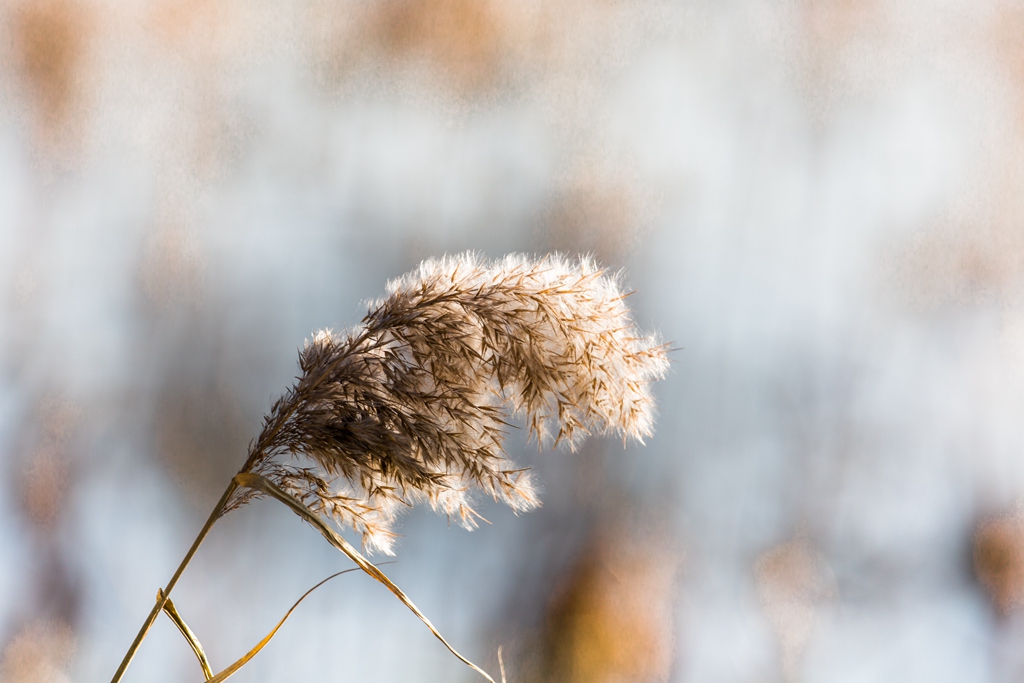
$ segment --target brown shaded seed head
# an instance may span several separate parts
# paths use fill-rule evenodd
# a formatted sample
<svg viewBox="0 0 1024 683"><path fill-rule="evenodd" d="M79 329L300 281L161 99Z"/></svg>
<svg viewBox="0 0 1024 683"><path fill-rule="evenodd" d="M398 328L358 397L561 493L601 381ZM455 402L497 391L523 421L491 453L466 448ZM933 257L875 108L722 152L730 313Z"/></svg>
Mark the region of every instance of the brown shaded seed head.
<svg viewBox="0 0 1024 683"><path fill-rule="evenodd" d="M274 405L243 469L269 476L312 507L360 531L368 544L388 552L396 510L423 500L471 529L477 516L468 502L474 488L521 511L539 505L527 472L511 463L502 446L509 418L521 417L537 442L574 445L589 433L615 433L639 440L651 433L654 408L648 385L667 370L666 347L635 330L618 283L586 258L575 263L554 255L537 260L514 255L491 263L469 253L422 263L417 270L388 284L388 297L374 303L360 325L346 334L319 331L300 353L301 375L293 388Z"/></svg>

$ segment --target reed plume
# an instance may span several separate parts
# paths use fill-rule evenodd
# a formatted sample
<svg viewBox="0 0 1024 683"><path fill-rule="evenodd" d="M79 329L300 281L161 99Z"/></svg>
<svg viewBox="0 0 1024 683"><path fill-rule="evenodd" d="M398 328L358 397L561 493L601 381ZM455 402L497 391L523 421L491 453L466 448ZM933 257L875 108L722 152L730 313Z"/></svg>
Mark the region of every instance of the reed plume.
<svg viewBox="0 0 1024 683"><path fill-rule="evenodd" d="M528 471L513 464L502 446L511 419L522 418L536 443L575 446L585 435L596 432L641 440L652 432L654 405L649 385L667 371L666 346L635 330L618 281L586 258L574 262L555 255L536 260L514 255L492 262L469 253L423 262L418 269L387 284L387 296L373 303L358 327L343 333L322 330L306 343L299 356L300 375L292 388L272 406L239 474L235 476L148 618L113 679L117 682L161 609L176 622L207 671L205 655L167 596L217 518L259 496L270 496L289 506L369 574L389 588L458 657L490 680L488 675L456 652L400 589L323 521L326 516L361 533L365 545L391 554L396 512L423 501L469 528L477 524L472 497L477 490L520 511L539 505ZM222 682L245 664L273 636L273 632L249 654L207 682Z"/></svg>
<svg viewBox="0 0 1024 683"><path fill-rule="evenodd" d="M417 270L387 284L388 297L375 301L359 326L345 334L319 331L300 353L301 378L273 407L242 471L263 474L310 506L361 532L366 545L390 553L395 512L422 500L471 529L477 524L471 498L474 488L521 511L539 505L528 472L512 463L502 448L510 417L522 417L535 441L573 446L589 432L610 433L641 439L651 433L653 410L649 382L664 375L667 365L665 350L653 337L640 335L634 328L617 279L604 273L588 258L575 263L553 255L537 261L514 255L492 263L470 253L423 262ZM238 492L228 508L239 506L252 491Z"/></svg>

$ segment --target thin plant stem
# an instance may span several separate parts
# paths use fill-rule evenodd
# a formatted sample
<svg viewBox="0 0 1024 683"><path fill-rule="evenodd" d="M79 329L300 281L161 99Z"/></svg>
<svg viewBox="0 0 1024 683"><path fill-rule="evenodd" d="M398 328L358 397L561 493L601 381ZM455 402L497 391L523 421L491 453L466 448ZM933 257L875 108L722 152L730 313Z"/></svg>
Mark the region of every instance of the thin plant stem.
<svg viewBox="0 0 1024 683"><path fill-rule="evenodd" d="M256 646L240 659L226 669L215 675L209 674L206 683L221 683L229 678L254 657L274 636L302 601L318 588L328 581L343 574L361 570L360 566L335 573L313 586L296 601L284 616L264 639L259 642ZM391 564L394 562L385 562L380 564Z"/></svg>
<svg viewBox="0 0 1024 683"><path fill-rule="evenodd" d="M193 558L199 547L222 512L229 498L237 487L236 483L232 480L220 499L172 577L157 599L156 603L124 657L111 682L118 683L121 679L142 642L155 621L163 609L165 603L184 570Z"/></svg>

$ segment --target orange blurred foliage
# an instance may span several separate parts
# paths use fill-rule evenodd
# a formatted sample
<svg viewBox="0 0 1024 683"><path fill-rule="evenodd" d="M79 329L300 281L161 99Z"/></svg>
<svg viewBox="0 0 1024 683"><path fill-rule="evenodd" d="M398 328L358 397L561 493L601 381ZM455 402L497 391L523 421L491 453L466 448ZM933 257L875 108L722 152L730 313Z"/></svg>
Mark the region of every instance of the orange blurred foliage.
<svg viewBox="0 0 1024 683"><path fill-rule="evenodd" d="M67 144L69 135L74 129L86 74L86 60L94 27L91 15L78 0L40 0L16 4L11 11L12 40L16 63L25 86L35 105L37 132L41 142L50 152Z"/></svg>
<svg viewBox="0 0 1024 683"><path fill-rule="evenodd" d="M67 674L76 645L74 634L67 624L60 621L50 622L36 621L21 629L5 648L0 663L0 679L7 683L66 683L70 680Z"/></svg>
<svg viewBox="0 0 1024 683"><path fill-rule="evenodd" d="M678 556L666 550L666 538L649 538L642 544L623 535L602 534L582 556L549 607L544 647L546 679L567 683L642 682L668 680L673 662L675 638L673 616L676 577L679 565Z"/></svg>
<svg viewBox="0 0 1024 683"><path fill-rule="evenodd" d="M540 237L546 248L567 253L591 253L602 263L614 265L623 263L636 246L644 230L650 222L656 202L636 188L636 184L619 174L606 172L596 168L585 167L582 171L574 174L555 192L542 220Z"/></svg>
<svg viewBox="0 0 1024 683"><path fill-rule="evenodd" d="M18 476L23 511L39 532L51 532L55 526L69 494L71 466L70 450L74 433L79 421L79 411L66 401L51 396L41 401L35 423L39 426L38 433L30 437L33 441Z"/></svg>
<svg viewBox="0 0 1024 683"><path fill-rule="evenodd" d="M1010 514L984 520L976 528L973 538L973 564L976 577L999 613L1005 615L1024 604L1024 517L1019 514Z"/></svg>
<svg viewBox="0 0 1024 683"><path fill-rule="evenodd" d="M819 601L834 594L830 579L831 574L821 557L807 540L798 538L768 549L758 557L753 568L759 596L765 613L775 631L780 646L784 680L798 680L799 661L811 635Z"/></svg>
<svg viewBox="0 0 1024 683"><path fill-rule="evenodd" d="M381 4L381 10L370 22L364 36L393 56L403 58L427 58L451 77L464 85L471 87L482 85L493 77L500 54L500 15L493 10L490 3L482 0L392 0Z"/></svg>

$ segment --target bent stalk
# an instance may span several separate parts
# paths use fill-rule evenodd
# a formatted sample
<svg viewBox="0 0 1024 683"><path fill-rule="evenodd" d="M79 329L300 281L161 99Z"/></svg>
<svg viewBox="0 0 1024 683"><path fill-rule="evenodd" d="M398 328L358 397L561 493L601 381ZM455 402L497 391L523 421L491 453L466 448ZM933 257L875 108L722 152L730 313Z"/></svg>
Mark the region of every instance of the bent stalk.
<svg viewBox="0 0 1024 683"><path fill-rule="evenodd" d="M223 494L182 561L167 585L163 589L154 606L124 657L111 682L116 683L120 681L139 647L162 610L166 601L184 570L190 562L212 527L220 516L229 498L238 486L233 480Z"/></svg>

